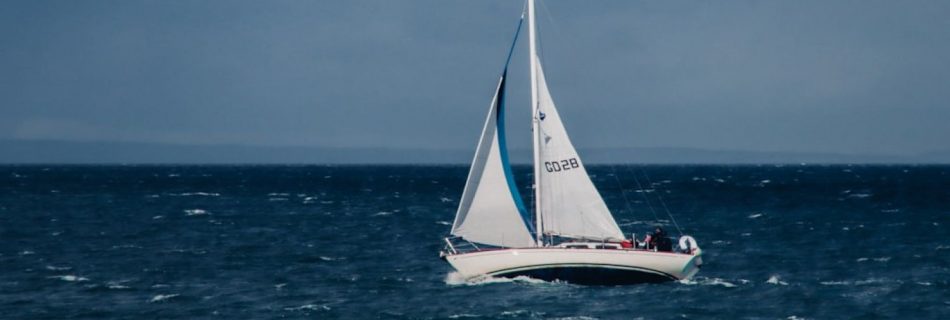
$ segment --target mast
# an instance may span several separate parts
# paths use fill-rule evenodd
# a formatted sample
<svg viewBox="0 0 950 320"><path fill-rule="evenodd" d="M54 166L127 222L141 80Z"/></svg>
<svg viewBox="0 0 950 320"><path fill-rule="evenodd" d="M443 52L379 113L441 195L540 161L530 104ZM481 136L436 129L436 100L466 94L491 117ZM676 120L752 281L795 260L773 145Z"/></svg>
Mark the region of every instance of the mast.
<svg viewBox="0 0 950 320"><path fill-rule="evenodd" d="M538 247L543 246L543 233L541 216L540 187L540 168L539 164L540 156L540 137L538 99L537 65L536 44L535 11L535 0L528 0L529 36L529 52L531 92L532 128L533 150L533 158L534 180L536 239Z"/></svg>

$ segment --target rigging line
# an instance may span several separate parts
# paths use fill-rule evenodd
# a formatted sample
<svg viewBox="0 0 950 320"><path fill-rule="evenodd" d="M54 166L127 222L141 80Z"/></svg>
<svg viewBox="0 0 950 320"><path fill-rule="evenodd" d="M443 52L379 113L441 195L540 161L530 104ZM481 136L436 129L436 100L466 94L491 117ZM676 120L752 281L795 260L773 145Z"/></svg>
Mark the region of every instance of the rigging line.
<svg viewBox="0 0 950 320"><path fill-rule="evenodd" d="M626 208L631 214L633 213L633 209L630 205L630 201L622 184L618 176L617 175L616 164L611 164L612 173L614 178L617 183L617 184L621 191L622 196L624 200Z"/></svg>
<svg viewBox="0 0 950 320"><path fill-rule="evenodd" d="M553 17L545 3L545 1L539 1L536 3L539 3L541 8L545 12L547 20L549 21L551 26L555 29L554 31L559 34L564 34L558 25L557 25L552 17Z"/></svg>
<svg viewBox="0 0 950 320"><path fill-rule="evenodd" d="M673 216L662 197L659 193L657 193L657 197L662 206L673 223L680 235L684 234ZM645 171L641 169L641 171L644 176L647 180L648 183L652 185L653 184L649 177L649 175Z"/></svg>
<svg viewBox="0 0 950 320"><path fill-rule="evenodd" d="M635 172L628 167L628 171L632 174L632 176L634 179L640 192L648 206L653 215L654 215L655 221L659 222L659 218L651 202L647 196L646 194L646 190L644 190L637 176L636 172Z"/></svg>

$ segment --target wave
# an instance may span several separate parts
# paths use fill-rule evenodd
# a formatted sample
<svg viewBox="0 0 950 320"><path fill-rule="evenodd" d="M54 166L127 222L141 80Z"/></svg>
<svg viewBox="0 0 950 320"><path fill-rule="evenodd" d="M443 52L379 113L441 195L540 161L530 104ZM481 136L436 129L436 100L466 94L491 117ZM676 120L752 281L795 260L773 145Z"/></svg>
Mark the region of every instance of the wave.
<svg viewBox="0 0 950 320"><path fill-rule="evenodd" d="M785 286L789 284L788 283L784 281L781 281L779 276L777 275L772 275L766 282L766 283L771 284L781 285Z"/></svg>
<svg viewBox="0 0 950 320"><path fill-rule="evenodd" d="M89 281L89 279L85 277L73 275L57 275L59 276L54 276L46 277L52 279L57 279L69 282L80 282Z"/></svg>
<svg viewBox="0 0 950 320"><path fill-rule="evenodd" d="M284 310L289 311L328 311L332 309L329 306L325 305L307 304L305 305L294 307L285 307Z"/></svg>
<svg viewBox="0 0 950 320"><path fill-rule="evenodd" d="M70 270L73 268L71 267L59 267L51 265L47 265L45 268L48 270L55 271L63 271Z"/></svg>
<svg viewBox="0 0 950 320"><path fill-rule="evenodd" d="M691 279L685 279L677 281L678 283L686 285L699 285L718 286L722 286L728 288L733 288L738 286L733 283L720 278L712 278L698 277ZM739 279L740 282L747 283L749 280Z"/></svg>
<svg viewBox="0 0 950 320"><path fill-rule="evenodd" d="M863 280L851 281L847 280L841 281L821 281L819 284L829 286L853 286L872 285L876 284L897 283L902 283L902 281L884 278L869 278L871 279Z"/></svg>
<svg viewBox="0 0 950 320"><path fill-rule="evenodd" d="M205 210L201 209L187 209L183 211L185 212L187 216L207 215L211 214Z"/></svg>
<svg viewBox="0 0 950 320"><path fill-rule="evenodd" d="M161 294L154 296L148 301L151 303L166 301L167 300L178 296L181 294Z"/></svg>
<svg viewBox="0 0 950 320"><path fill-rule="evenodd" d="M541 284L561 284L565 282L555 281L551 282L532 278L525 276L519 276L512 278L485 276L479 276L471 278L465 278L462 274L453 271L447 274L444 281L447 285L456 286L464 285L469 286L476 286L500 283L518 283Z"/></svg>
<svg viewBox="0 0 950 320"><path fill-rule="evenodd" d="M319 259L323 261L335 261L344 260L347 258L337 257L332 257L324 256L320 256Z"/></svg>
<svg viewBox="0 0 950 320"><path fill-rule="evenodd" d="M165 195L174 196L203 196L214 197L218 197L222 194L219 193L207 192L188 192L184 193L168 193Z"/></svg>

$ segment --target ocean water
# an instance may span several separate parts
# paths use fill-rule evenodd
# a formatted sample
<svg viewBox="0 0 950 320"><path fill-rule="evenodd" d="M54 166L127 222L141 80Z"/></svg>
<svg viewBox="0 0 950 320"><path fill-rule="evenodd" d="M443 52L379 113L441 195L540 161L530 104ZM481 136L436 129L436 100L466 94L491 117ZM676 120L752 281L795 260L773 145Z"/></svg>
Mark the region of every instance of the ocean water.
<svg viewBox="0 0 950 320"><path fill-rule="evenodd" d="M267 319L272 318L342 319L707 319L950 318L950 166L870 166L770 165L766 166L592 166L590 172L625 233L644 233L657 223L676 233L663 207L670 209L683 231L694 236L704 250L706 263L696 278L689 281L627 286L589 287L524 279L463 280L437 257L454 214L468 168L458 166L0 166L0 318L94 319L107 318ZM520 182L530 181L530 169L521 166L514 170Z"/></svg>

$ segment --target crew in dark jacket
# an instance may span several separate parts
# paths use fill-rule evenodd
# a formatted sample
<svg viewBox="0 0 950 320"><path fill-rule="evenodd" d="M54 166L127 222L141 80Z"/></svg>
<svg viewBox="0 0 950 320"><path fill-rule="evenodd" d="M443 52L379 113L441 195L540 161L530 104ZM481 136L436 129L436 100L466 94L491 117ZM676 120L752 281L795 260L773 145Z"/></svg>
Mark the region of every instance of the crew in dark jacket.
<svg viewBox="0 0 950 320"><path fill-rule="evenodd" d="M673 247L672 242L668 237L664 230L661 227L657 226L654 232L649 236L647 248L650 249L655 249L658 251L671 252Z"/></svg>

